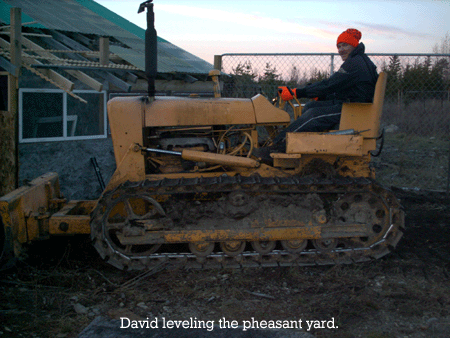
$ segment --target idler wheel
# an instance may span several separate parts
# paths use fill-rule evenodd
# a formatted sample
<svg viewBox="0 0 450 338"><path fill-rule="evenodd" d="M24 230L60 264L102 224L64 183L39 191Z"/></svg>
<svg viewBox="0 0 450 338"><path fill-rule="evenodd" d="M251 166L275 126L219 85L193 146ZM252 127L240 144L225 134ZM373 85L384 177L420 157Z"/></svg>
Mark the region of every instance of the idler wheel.
<svg viewBox="0 0 450 338"><path fill-rule="evenodd" d="M150 196L144 195L125 194L113 200L106 208L103 218L102 231L105 237L106 242L116 251L129 257L136 256L149 255L154 253L160 248L161 244L130 244L122 245L120 241L120 236L129 236L137 238L145 233L145 227L139 224L140 220L156 219L166 214L160 204Z"/></svg>

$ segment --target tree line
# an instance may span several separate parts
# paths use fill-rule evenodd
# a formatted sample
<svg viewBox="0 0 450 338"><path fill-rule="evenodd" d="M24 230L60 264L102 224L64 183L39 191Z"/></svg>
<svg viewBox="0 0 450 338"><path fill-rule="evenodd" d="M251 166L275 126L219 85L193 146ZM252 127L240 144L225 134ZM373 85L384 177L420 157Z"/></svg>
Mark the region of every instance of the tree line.
<svg viewBox="0 0 450 338"><path fill-rule="evenodd" d="M386 97L390 98L399 97L406 99L413 99L448 98L448 92L450 89L450 56L436 57L427 56L422 62L417 59L412 63L408 63L403 66L399 55L394 55L390 57L389 62L382 65L382 70L388 74L386 93Z"/></svg>
<svg viewBox="0 0 450 338"><path fill-rule="evenodd" d="M413 62L398 55L393 55L379 67L379 71L385 71L388 75L388 81L386 89L386 98L402 98L406 100L412 99L447 98L450 87L450 56L414 58ZM330 72L318 69L314 67L302 73L296 66L291 66L288 74L283 76L277 67L268 62L265 65L264 69L260 72L255 69L251 61L247 60L238 64L232 71L231 76L225 80L224 95L231 97L251 97L257 94L262 94L269 98L274 97L278 86L289 86L293 88L299 87L325 79L330 76Z"/></svg>
<svg viewBox="0 0 450 338"><path fill-rule="evenodd" d="M309 72L305 71L301 74L300 70L296 66L292 66L287 77L284 77L278 69L269 62L265 63L264 69L260 72L254 67L251 61L248 60L240 63L234 68L232 68L232 74L224 79L224 95L230 97L251 97L257 94L262 94L268 98L275 97L278 86L288 86L292 88L296 88L328 78L330 74L329 72L317 69L316 67L312 68Z"/></svg>

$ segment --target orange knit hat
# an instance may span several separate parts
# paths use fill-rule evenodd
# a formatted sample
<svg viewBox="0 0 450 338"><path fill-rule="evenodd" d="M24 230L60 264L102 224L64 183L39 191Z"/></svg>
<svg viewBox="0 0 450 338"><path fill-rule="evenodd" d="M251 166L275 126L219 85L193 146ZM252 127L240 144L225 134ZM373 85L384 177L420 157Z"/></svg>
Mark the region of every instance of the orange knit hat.
<svg viewBox="0 0 450 338"><path fill-rule="evenodd" d="M359 30L351 28L340 34L337 40L337 44L341 43L342 42L346 43L354 47L357 47L361 38L362 34Z"/></svg>

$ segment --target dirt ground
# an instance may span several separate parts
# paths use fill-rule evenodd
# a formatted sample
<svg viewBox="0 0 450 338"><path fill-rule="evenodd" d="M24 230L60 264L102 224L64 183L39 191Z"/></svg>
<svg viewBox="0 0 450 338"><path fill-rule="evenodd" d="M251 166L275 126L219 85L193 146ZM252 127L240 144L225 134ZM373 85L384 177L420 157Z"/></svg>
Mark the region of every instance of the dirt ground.
<svg viewBox="0 0 450 338"><path fill-rule="evenodd" d="M407 230L394 253L378 261L347 266L265 268L226 270L184 270L132 272L122 272L101 261L86 237L58 238L38 243L29 248L29 258L11 270L0 272L0 337L76 337L97 315L111 318L150 319L183 320L191 318L218 323L220 319L235 320L241 325L245 321L303 320L303 329L307 330L306 321L319 320L322 325L313 325L309 332L318 337L359 337L380 338L403 337L448 337L450 330L450 227L449 223L450 209L446 195L426 193L407 194L398 192L406 211ZM320 328L327 325L335 328Z"/></svg>

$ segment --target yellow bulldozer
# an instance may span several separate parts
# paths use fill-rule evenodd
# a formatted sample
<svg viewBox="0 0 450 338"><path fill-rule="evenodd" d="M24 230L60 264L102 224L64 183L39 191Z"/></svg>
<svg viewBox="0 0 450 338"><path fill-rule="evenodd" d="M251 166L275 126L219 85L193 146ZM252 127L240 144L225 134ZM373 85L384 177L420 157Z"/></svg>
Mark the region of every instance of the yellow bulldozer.
<svg viewBox="0 0 450 338"><path fill-rule="evenodd" d="M51 172L0 198L1 246L3 261L20 257L26 244L52 236L90 234L94 247L106 262L122 270L140 270L164 263L191 268L204 268L344 264L366 261L383 257L396 246L404 230L404 214L396 197L374 180L376 174L370 164L372 151L376 150L387 75L381 72L377 82L373 103L344 103L339 130L318 133L287 133L285 153L272 153L272 163L263 162L252 152L261 145L262 130L273 138L279 128L288 125L292 119L287 112L260 95L247 99L182 97L159 97L154 95L154 79L156 75L156 32L153 26L153 4L148 0L139 10L147 9L146 59L149 93L144 97L118 97L108 101L108 114L116 163L115 172L98 200L68 201L61 196L58 175ZM294 115L301 115L301 105L294 104Z"/></svg>

